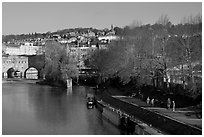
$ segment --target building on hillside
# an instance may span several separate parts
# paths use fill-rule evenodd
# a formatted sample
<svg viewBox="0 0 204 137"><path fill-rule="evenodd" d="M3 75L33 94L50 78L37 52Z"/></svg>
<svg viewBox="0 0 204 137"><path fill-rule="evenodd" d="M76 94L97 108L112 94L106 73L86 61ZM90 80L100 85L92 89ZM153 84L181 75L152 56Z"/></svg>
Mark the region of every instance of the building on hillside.
<svg viewBox="0 0 204 137"><path fill-rule="evenodd" d="M95 33L91 31L88 31L88 37L95 37Z"/></svg>
<svg viewBox="0 0 204 137"><path fill-rule="evenodd" d="M189 73L189 69L187 64L182 65L178 65L174 67L170 68L167 69L167 75L169 84L170 83L179 84L183 84L187 86L191 80L190 79ZM196 61L198 62L194 62L190 65L192 65L192 82L195 83L201 83L202 81L202 62L200 61ZM164 81L168 81L166 80L164 79Z"/></svg>
<svg viewBox="0 0 204 137"><path fill-rule="evenodd" d="M57 34L53 34L52 38L53 37L55 39L61 39L61 36Z"/></svg>
<svg viewBox="0 0 204 137"><path fill-rule="evenodd" d="M33 46L33 43L31 42L25 42L23 43L22 44L22 45L29 46Z"/></svg>
<svg viewBox="0 0 204 137"><path fill-rule="evenodd" d="M59 39L58 42L62 44L65 44L69 42L68 39Z"/></svg>
<svg viewBox="0 0 204 137"><path fill-rule="evenodd" d="M68 42L69 43L71 43L77 41L77 38L75 37L73 37L69 39Z"/></svg>
<svg viewBox="0 0 204 137"><path fill-rule="evenodd" d="M72 56L74 56L74 59L78 62L77 66L81 69L86 69L86 68L84 64L84 60L85 60L89 57L90 53L91 52L95 50L97 48L95 47L91 47L84 43L80 43L77 45L73 43L72 44L68 44L67 49L67 53Z"/></svg>
<svg viewBox="0 0 204 137"><path fill-rule="evenodd" d="M2 55L6 55L6 47L5 43L2 43Z"/></svg>
<svg viewBox="0 0 204 137"><path fill-rule="evenodd" d="M30 43L27 42L23 43L20 47L20 54L18 55L36 55L37 49L38 51L38 46L33 46L33 43Z"/></svg>
<svg viewBox="0 0 204 137"><path fill-rule="evenodd" d="M36 55L41 55L45 53L45 45L40 45L35 47L36 51Z"/></svg>
<svg viewBox="0 0 204 137"><path fill-rule="evenodd" d="M76 35L77 37L77 33L73 31L74 32L69 32L69 36L75 37Z"/></svg>
<svg viewBox="0 0 204 137"><path fill-rule="evenodd" d="M5 54L12 55L20 55L20 45L12 44L6 44L5 53Z"/></svg>
<svg viewBox="0 0 204 137"><path fill-rule="evenodd" d="M103 44L99 44L99 49L108 49L108 46L110 45L103 43L105 44L101 43Z"/></svg>
<svg viewBox="0 0 204 137"><path fill-rule="evenodd" d="M115 35L108 35L104 36L100 36L97 38L101 41L102 40L109 40L110 41L119 39L119 37Z"/></svg>
<svg viewBox="0 0 204 137"><path fill-rule="evenodd" d="M12 55L36 55L38 51L38 55L39 54L43 53L43 47L41 46L34 46L33 43L29 42L21 42L21 45L11 44L6 44L4 48L5 54Z"/></svg>

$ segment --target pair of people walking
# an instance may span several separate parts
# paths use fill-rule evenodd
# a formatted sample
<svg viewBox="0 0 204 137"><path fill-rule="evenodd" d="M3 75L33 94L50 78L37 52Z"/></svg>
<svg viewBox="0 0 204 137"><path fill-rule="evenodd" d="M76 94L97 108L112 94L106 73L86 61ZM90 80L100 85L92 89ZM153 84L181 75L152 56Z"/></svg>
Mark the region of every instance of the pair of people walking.
<svg viewBox="0 0 204 137"><path fill-rule="evenodd" d="M170 109L171 107L171 101L169 97L167 100L167 109ZM172 101L172 108L174 112L175 110L175 101Z"/></svg>
<svg viewBox="0 0 204 137"><path fill-rule="evenodd" d="M154 98L150 100L149 96L146 101L146 103L152 105L150 106L154 106Z"/></svg>
<svg viewBox="0 0 204 137"><path fill-rule="evenodd" d="M167 100L167 109L170 109L172 104L172 108L174 112L175 110L175 101L172 101L172 103L169 97ZM146 101L146 103L152 105L150 106L154 106L154 98L150 100L149 96Z"/></svg>

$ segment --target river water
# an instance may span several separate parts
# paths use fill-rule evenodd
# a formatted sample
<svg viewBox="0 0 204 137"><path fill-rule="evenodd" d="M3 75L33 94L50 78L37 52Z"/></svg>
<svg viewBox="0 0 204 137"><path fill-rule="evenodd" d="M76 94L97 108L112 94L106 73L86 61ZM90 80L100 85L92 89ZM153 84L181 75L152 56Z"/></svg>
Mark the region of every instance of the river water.
<svg viewBox="0 0 204 137"><path fill-rule="evenodd" d="M40 135L44 134L49 135L54 135L58 134L63 135L67 134L70 135L114 135L121 134L120 130L110 123L102 118L101 114L96 108L92 109L87 109L86 104L86 92L92 92L93 89L89 88L90 87L78 86L74 87L70 90L46 86L39 85L32 83L14 82L10 82L3 82L2 87L2 129L3 135Z"/></svg>

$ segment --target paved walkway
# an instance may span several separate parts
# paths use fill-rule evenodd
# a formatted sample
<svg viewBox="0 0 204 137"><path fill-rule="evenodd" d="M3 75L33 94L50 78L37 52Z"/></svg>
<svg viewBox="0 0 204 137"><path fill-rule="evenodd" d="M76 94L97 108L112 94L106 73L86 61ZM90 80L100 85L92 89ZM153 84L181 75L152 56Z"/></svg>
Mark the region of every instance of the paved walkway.
<svg viewBox="0 0 204 137"><path fill-rule="evenodd" d="M177 111L172 111L172 109L161 108L157 107L152 107L139 99L130 97L120 96L112 96L114 97L128 103L138 106L142 107L151 111L155 112L172 119L178 121L182 122L183 123L188 124L192 126L194 126L198 128L202 129L202 119L195 118L189 117L191 116L186 116L186 113L190 111L183 111L175 110Z"/></svg>
<svg viewBox="0 0 204 137"><path fill-rule="evenodd" d="M114 97L126 102L130 103L134 105L142 107L149 110L160 114L171 118L172 119L185 123L189 125L194 126L198 128L202 129L202 118L200 119L195 116L191 116L193 115L194 111L188 110L177 109L176 107L176 111L172 111L172 108L168 110L168 109L165 108L153 107L147 104L145 103L147 102L142 101L139 99L131 97L124 96L123 97L122 92L115 88L111 88L111 87L107 90L109 94L110 94ZM192 115L187 115L187 113L191 113Z"/></svg>
<svg viewBox="0 0 204 137"><path fill-rule="evenodd" d="M198 135L202 134L202 119L199 119L195 117L194 118L186 116L185 114L190 111L187 109L177 109L174 113L171 108L171 110L167 110L166 108L152 107L139 99L125 96L123 96L127 93L123 92L122 92L115 88L109 88L104 91L102 90L98 90L97 94L97 98L100 100L101 99L115 108L121 110L129 115L136 117L143 122L148 124L152 124L152 126L168 134L179 135Z"/></svg>

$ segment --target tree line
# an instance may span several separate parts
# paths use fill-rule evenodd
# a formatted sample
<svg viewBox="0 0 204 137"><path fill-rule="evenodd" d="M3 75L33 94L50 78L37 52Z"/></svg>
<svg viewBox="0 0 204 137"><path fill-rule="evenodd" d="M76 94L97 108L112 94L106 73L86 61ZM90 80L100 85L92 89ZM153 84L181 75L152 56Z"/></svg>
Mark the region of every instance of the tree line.
<svg viewBox="0 0 204 137"><path fill-rule="evenodd" d="M116 41L112 41L107 49L99 49L92 52L86 64L92 68L98 70L99 77L100 81L105 81L108 79L119 78L122 84L126 84L132 82L138 87L150 84L156 87L154 80L165 80L164 84L164 88L169 88L169 70L177 65L177 72L174 76L179 78L182 81L183 89L190 89L194 88L194 91L197 91L197 84L194 79L195 66L192 64L198 61L202 62L202 20L200 20L200 16L194 18L182 24L175 25L170 22L167 16L161 16L155 24L151 25L149 24L145 25L127 26L123 28L114 27L115 30L120 39ZM69 78L77 77L79 73L76 57L69 54L65 46L60 44L55 41L47 41L45 46L46 50L45 55L45 65L44 70L46 78L52 81L61 81L65 82ZM201 71L201 68L197 69Z"/></svg>
<svg viewBox="0 0 204 137"><path fill-rule="evenodd" d="M187 80L190 88L195 87L196 84L193 77L194 69L193 63L197 61L202 61L202 20L200 16L193 17L189 18L188 22L184 22L183 24L179 24L175 25L170 22L168 16L161 16L155 24L151 25L149 24L145 25L127 26L121 29L115 28L120 36L120 40L111 42L108 49L98 50L93 52L89 60L89 64L94 68L98 69L98 71L102 80L113 78L119 78L122 83L125 84L134 81L136 85L153 84L152 79L158 79L159 77L165 80L165 87L169 87L169 76L168 76L170 68L177 66L181 66L181 69L178 69L179 73L174 76L181 78L184 90L186 87ZM187 66L187 69L184 68Z"/></svg>

